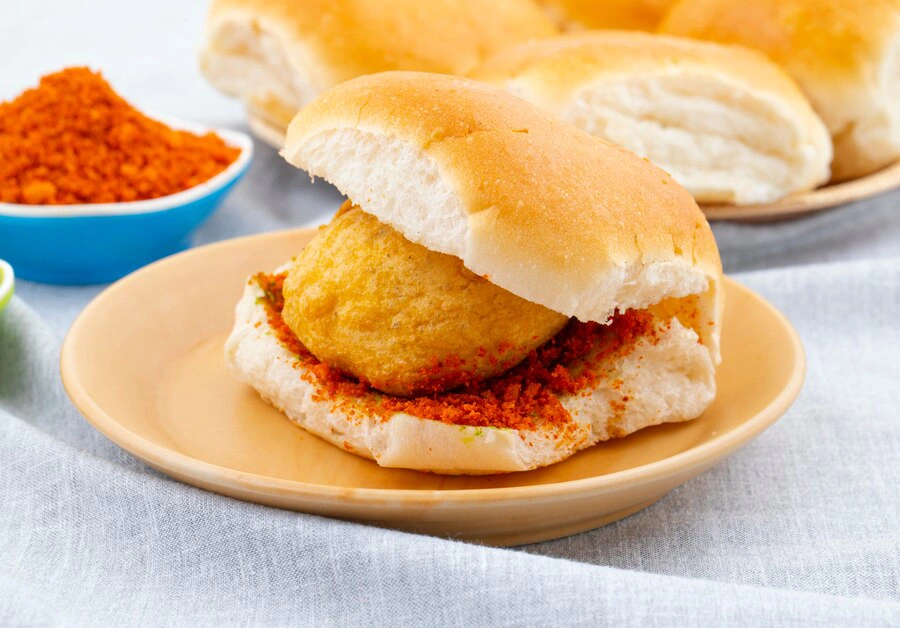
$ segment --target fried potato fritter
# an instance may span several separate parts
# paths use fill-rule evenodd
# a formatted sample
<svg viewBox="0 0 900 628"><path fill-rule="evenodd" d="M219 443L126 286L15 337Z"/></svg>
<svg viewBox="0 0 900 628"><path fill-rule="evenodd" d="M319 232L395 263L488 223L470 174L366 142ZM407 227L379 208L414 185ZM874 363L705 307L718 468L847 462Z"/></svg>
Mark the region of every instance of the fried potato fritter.
<svg viewBox="0 0 900 628"><path fill-rule="evenodd" d="M411 396L449 390L477 378L486 378L506 371L562 329L569 318L544 307L522 299L465 269L460 259L425 248L406 239L399 232L356 207L345 207L294 260L285 283L284 320L310 352L326 364L352 375L391 395Z"/></svg>

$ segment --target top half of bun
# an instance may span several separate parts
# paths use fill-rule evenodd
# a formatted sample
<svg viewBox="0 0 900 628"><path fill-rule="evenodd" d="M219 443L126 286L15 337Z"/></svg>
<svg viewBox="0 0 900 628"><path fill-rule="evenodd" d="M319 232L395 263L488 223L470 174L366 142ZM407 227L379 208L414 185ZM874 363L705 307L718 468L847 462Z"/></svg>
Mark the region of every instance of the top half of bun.
<svg viewBox="0 0 900 628"><path fill-rule="evenodd" d="M666 12L677 0L537 0L564 29L570 30L593 29L615 29L654 30Z"/></svg>
<svg viewBox="0 0 900 628"><path fill-rule="evenodd" d="M290 124L283 154L289 162L327 180L367 212L397 229L408 239L436 251L459 257L471 271L524 298L580 320L606 321L617 309L644 308L670 298L700 295L701 317L707 322L700 334L717 355L721 264L711 229L691 196L666 173L629 152L564 123L499 89L469 79L414 72L389 72L354 79L333 88L304 108Z"/></svg>
<svg viewBox="0 0 900 628"><path fill-rule="evenodd" d="M534 38L549 36L557 31L552 21L530 0L492 0L488 2L456 0L212 0L200 64L206 76L222 91L252 101L255 106L265 108L268 101L276 100L292 114L321 91L352 77L387 70L416 70L457 74L466 72L496 50Z"/></svg>

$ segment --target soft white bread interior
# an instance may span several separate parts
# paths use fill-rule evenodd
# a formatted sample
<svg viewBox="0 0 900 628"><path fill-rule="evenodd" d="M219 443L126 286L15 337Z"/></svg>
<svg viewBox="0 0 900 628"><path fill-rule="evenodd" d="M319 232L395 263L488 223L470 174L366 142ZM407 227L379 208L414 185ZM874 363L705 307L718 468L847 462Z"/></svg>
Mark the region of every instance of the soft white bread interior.
<svg viewBox="0 0 900 628"><path fill-rule="evenodd" d="M531 0L493 0L484 3L465 0L262 0L213 0L209 11L204 44L200 59L204 74L220 91L244 99L257 115L263 115L272 126L285 128L295 112L322 91L349 78L384 70L405 69L464 74L494 51L534 38L549 36L557 32L555 25Z"/></svg>
<svg viewBox="0 0 900 628"><path fill-rule="evenodd" d="M728 43L741 44L765 53L795 78L825 122L833 137L835 153L832 169L835 180L846 180L873 172L900 158L900 0L755 0L749 3L730 0L681 0L666 17L661 26L663 32Z"/></svg>
<svg viewBox="0 0 900 628"><path fill-rule="evenodd" d="M582 321L607 322L615 311L646 308L667 299L697 295L700 339L717 363L722 302L720 258L710 227L691 196L667 174L633 154L563 122L503 90L470 79L413 72L388 72L352 80L333 88L305 107L290 124L283 154L289 162L327 180L367 212L390 225L412 242L460 258L468 269L516 295Z"/></svg>
<svg viewBox="0 0 900 628"><path fill-rule="evenodd" d="M651 31L655 29L667 10L678 0L538 0L538 2L563 29L570 30L595 29L629 29Z"/></svg>
<svg viewBox="0 0 900 628"><path fill-rule="evenodd" d="M568 122L646 157L668 172L700 202L745 204L770 202L790 193L812 189L829 180L832 149L829 133L797 86L784 71L760 53L737 47L637 32L600 31L570 34L523 44L498 53L470 76L500 86Z"/></svg>
<svg viewBox="0 0 900 628"><path fill-rule="evenodd" d="M693 329L682 326L677 318L658 325L658 334L652 339L639 339L630 353L609 359L601 365L613 375L603 379L586 395L578 394L560 397L561 404L571 413L571 422L563 427L538 423L533 430L456 425L404 414L381 418L365 410L367 398L360 397L337 403L317 393L315 379L280 342L269 323L263 302L264 291L251 279L236 309L236 322L225 348L226 361L233 375L251 386L297 425L350 452L376 460L379 465L452 474L479 474L522 471L557 462L593 444L656 424L688 420L700 415L715 395L714 362Z"/></svg>

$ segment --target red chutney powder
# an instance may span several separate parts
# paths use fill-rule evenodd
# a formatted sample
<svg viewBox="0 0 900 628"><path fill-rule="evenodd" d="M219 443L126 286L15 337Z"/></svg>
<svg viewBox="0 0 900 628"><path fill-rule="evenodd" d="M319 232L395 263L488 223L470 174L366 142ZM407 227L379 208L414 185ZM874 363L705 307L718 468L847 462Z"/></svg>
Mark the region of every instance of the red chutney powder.
<svg viewBox="0 0 900 628"><path fill-rule="evenodd" d="M654 317L647 311L631 310L615 315L609 325L572 320L553 338L533 351L519 364L500 376L481 380L470 379L457 389L409 398L388 395L321 362L305 348L282 318L284 273L275 275L260 273L253 278L265 292L260 302L266 306L268 323L284 347L298 357L298 365L303 367L303 378L315 385L320 399L330 399L343 407L349 398L356 407L386 420L398 412L455 425L509 428L521 430L536 429L538 422L545 427L561 428L571 422L571 416L558 399L559 395L588 394L606 374L598 366L605 360L630 353L637 338L646 336L655 341ZM451 372L448 376L456 379L459 372Z"/></svg>

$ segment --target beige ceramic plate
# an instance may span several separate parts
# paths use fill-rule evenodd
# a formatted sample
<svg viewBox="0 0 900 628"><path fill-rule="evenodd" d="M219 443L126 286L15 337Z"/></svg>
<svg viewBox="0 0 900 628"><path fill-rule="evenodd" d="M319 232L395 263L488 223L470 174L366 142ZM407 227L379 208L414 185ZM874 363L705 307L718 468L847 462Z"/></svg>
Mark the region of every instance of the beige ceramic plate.
<svg viewBox="0 0 900 628"><path fill-rule="evenodd" d="M543 470L499 476L451 477L378 467L375 463L345 452L297 428L273 408L262 402L253 390L229 377L224 365L223 344L233 322L233 310L248 275L260 270L271 270L296 254L315 232L300 230L242 238L196 249L146 267L109 288L85 309L70 331L62 350L62 376L70 397L90 422L111 440L160 471L185 482L244 500L415 531L507 545L550 539L601 526L642 509L682 483L709 468L772 424L793 403L804 377L804 355L798 337L786 320L763 299L727 279L727 304L723 334L724 359L718 376L719 396L711 408L695 422L655 427L590 449Z"/></svg>
<svg viewBox="0 0 900 628"><path fill-rule="evenodd" d="M825 186L812 191L794 194L767 204L737 206L733 205L702 205L701 208L709 220L724 220L746 222L767 222L788 219L866 199L900 187L900 161L893 165L873 174L850 181ZM248 114L249 125L252 133L265 142L279 149L283 146L284 130L279 124L256 109L249 109Z"/></svg>

